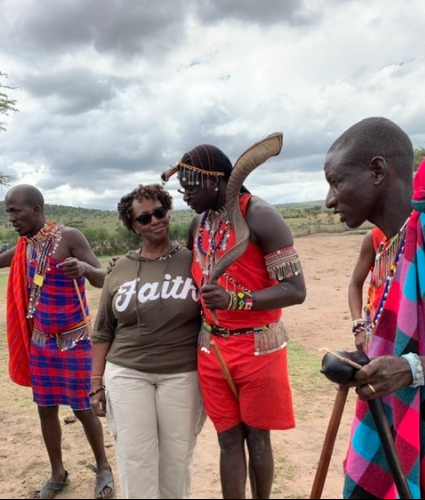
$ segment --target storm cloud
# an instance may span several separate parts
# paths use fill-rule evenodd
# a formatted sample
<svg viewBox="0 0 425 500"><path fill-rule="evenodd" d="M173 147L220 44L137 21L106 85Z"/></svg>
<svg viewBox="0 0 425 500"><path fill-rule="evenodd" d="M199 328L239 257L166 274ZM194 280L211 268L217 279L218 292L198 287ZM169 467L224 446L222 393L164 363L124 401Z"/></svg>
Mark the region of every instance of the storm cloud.
<svg viewBox="0 0 425 500"><path fill-rule="evenodd" d="M8 131L0 134L0 171L13 175L17 182L30 182L41 188L49 202L114 209L117 200L138 183L158 182L160 173L198 143L212 143L224 150L233 162L254 142L274 131L285 132L285 148L280 157L269 162L248 180L249 189L274 203L324 198L327 187L321 172L326 151L339 134L355 122L367 116L385 116L399 123L410 135L416 147L425 145L424 109L425 48L422 33L425 20L425 7L422 0L412 0L408 10L402 0L394 0L390 9L384 0L301 0L230 1L226 0L90 0L0 0L1 17L0 70L9 74L8 84L19 89L10 92L21 111L7 120ZM173 193L177 187L174 181L169 185Z"/></svg>

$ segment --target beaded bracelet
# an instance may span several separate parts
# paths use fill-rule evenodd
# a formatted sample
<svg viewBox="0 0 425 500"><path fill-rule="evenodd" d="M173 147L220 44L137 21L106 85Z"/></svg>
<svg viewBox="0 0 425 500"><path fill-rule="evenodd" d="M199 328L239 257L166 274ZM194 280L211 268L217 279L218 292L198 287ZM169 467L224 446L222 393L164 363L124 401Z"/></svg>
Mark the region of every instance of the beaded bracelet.
<svg viewBox="0 0 425 500"><path fill-rule="evenodd" d="M228 292L230 297L229 301L228 310L241 311L245 310L246 311L250 311L253 307L253 297L251 293L243 292L238 292L232 291Z"/></svg>
<svg viewBox="0 0 425 500"><path fill-rule="evenodd" d="M97 376L91 376L91 380L95 380L100 379L98 380L103 380L103 376L99 376L101 375Z"/></svg>
<svg viewBox="0 0 425 500"><path fill-rule="evenodd" d="M364 331L366 331L365 322L363 319L360 318L353 321L352 332L355 336Z"/></svg>
<svg viewBox="0 0 425 500"><path fill-rule="evenodd" d="M102 385L102 386L94 391L90 392L88 395L89 397L93 397L94 396L105 389L105 386Z"/></svg>
<svg viewBox="0 0 425 500"><path fill-rule="evenodd" d="M407 354L402 356L409 364L411 370L413 382L409 387L416 388L420 386L425 386L425 381L423 368L422 363L420 358L417 354L413 353Z"/></svg>

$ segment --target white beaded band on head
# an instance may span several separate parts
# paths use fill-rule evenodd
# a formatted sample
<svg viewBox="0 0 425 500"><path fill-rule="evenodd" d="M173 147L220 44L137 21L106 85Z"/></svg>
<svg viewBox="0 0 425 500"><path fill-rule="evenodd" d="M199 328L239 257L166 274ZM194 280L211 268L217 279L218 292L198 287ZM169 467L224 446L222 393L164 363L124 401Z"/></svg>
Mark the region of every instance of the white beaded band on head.
<svg viewBox="0 0 425 500"><path fill-rule="evenodd" d="M221 177L225 176L224 172L203 170L203 169L181 162L178 162L167 171L162 174L161 177L164 184L173 176L177 174L178 178L189 185L200 185L203 181L203 176L210 177L210 176Z"/></svg>
<svg viewBox="0 0 425 500"><path fill-rule="evenodd" d="M402 356L409 364L411 370L413 381L410 387L415 388L422 386L425 386L425 381L423 368L422 363L420 358L417 354L413 353L407 354Z"/></svg>

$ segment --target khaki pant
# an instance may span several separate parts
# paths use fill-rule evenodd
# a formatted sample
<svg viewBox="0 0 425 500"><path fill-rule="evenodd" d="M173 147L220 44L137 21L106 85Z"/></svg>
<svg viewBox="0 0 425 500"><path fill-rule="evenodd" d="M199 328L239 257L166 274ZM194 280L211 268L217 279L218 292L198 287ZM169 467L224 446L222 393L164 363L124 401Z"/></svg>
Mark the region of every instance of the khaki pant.
<svg viewBox="0 0 425 500"><path fill-rule="evenodd" d="M123 499L181 499L190 497L192 464L193 454L197 436L201 430L205 419L196 371L185 373L167 375L146 373L118 366L108 362L106 366L105 381L107 392L107 410L108 424L115 441L118 467Z"/></svg>

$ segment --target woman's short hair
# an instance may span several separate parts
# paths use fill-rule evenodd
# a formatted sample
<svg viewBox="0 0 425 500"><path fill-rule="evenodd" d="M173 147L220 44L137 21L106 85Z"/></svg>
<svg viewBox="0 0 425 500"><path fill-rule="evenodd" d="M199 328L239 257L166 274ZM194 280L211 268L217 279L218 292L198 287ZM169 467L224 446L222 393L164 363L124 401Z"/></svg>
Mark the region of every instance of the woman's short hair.
<svg viewBox="0 0 425 500"><path fill-rule="evenodd" d="M172 196L159 184L152 184L150 185L140 185L130 193L122 197L118 205L118 212L119 218L123 223L123 224L129 231L133 231L132 224L133 226L132 205L134 200L142 201L143 199L155 200L159 201L168 211L172 209Z"/></svg>

